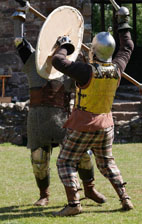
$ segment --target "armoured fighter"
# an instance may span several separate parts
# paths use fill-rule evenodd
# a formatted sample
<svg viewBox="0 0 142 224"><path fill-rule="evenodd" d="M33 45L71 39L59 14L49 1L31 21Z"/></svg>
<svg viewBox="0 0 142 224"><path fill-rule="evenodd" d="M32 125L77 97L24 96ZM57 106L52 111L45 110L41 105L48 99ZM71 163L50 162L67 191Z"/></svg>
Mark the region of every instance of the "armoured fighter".
<svg viewBox="0 0 142 224"><path fill-rule="evenodd" d="M35 62L35 49L31 45L26 39L24 35L24 25L26 18L29 2L22 0L14 0L20 4L20 10L17 11L12 15L14 23L14 43L24 65L23 70L27 75L29 87L30 100L30 104L27 121L27 127L28 143L27 147L31 149L31 161L36 182L40 192L40 198L34 204L38 206L43 206L48 204L49 198L50 172L50 159L51 153L53 148L61 144L66 132L66 129L62 127L69 115L70 107L70 97L74 89L74 82L68 76L63 75L59 78L51 80L46 79L40 76L37 72ZM93 181L94 179L94 169L91 156L91 152L89 149L84 155L78 167L78 171L84 187L85 197L87 197L98 203L103 203L107 200L103 195L96 191ZM77 181L78 188L79 190L79 185Z"/></svg>
<svg viewBox="0 0 142 224"><path fill-rule="evenodd" d="M130 27L128 23L129 15L129 10L122 6L116 13L116 17L118 24L118 32L120 43L119 49L113 58L112 58L115 48L115 41L112 35L108 32L103 31L99 33L93 38L91 50L90 54L92 58L91 63L80 63L71 61L66 57L68 53L68 49L62 39L65 37L60 37L60 42L58 39L59 46L52 59L52 64L58 71L63 72L69 77L76 81L76 96L75 107L66 123L64 125L67 129L66 139L63 143L57 160L57 164L59 176L65 188L68 203L69 204L58 212L52 213L56 216L66 216L79 214L82 210L79 198L80 198L75 182L76 180L76 176L71 174L76 174L77 169L77 165L84 153L90 148L95 156L96 164L101 174L109 180L117 194L121 202L123 210L130 210L134 208L130 198L127 193L125 186L126 182L124 182L121 173L116 164L112 152L112 146L114 135L114 125L111 110L112 105L116 90L119 85L122 72L124 71L129 60L134 47L130 32ZM69 166L71 170L67 170Z"/></svg>

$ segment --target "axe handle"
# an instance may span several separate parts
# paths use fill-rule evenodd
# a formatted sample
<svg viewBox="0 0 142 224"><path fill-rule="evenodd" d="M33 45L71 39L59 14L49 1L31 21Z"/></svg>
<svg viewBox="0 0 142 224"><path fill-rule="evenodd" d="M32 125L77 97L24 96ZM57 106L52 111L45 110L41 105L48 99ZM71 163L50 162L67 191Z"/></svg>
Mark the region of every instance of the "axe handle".
<svg viewBox="0 0 142 224"><path fill-rule="evenodd" d="M82 48L87 51L89 52L90 48L84 44L82 42Z"/></svg>
<svg viewBox="0 0 142 224"><path fill-rule="evenodd" d="M35 9L33 7L29 6L29 11L31 12L42 19L44 22L46 19L46 17Z"/></svg>
<svg viewBox="0 0 142 224"><path fill-rule="evenodd" d="M142 88L142 84L137 81L130 76L124 72L121 74L121 76L129 81L136 86L140 88ZM82 43L82 48L87 51L89 52L90 48L86 46L86 45Z"/></svg>
<svg viewBox="0 0 142 224"><path fill-rule="evenodd" d="M122 75L122 77L126 79L136 86L140 88L142 87L142 84L137 81L130 76L124 72L120 75Z"/></svg>
<svg viewBox="0 0 142 224"><path fill-rule="evenodd" d="M110 1L117 12L120 8L120 6L114 1L116 0L110 0Z"/></svg>

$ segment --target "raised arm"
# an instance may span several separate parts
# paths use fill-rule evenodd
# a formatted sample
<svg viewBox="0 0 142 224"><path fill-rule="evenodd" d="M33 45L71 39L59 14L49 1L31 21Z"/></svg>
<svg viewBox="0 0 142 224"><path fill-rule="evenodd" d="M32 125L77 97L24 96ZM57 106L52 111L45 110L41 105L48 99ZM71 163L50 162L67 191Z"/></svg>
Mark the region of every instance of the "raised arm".
<svg viewBox="0 0 142 224"><path fill-rule="evenodd" d="M67 59L67 55L69 55L73 48L71 43L69 40L67 45L67 43L62 43L62 40L61 43L58 43L58 47L59 47L56 51L52 59L52 65L59 71L70 77L74 80L80 85L82 86L86 84L88 81L92 72L91 66L90 66L86 63L80 62L78 61L74 62L70 61Z"/></svg>
<svg viewBox="0 0 142 224"><path fill-rule="evenodd" d="M20 7L21 6L23 7L23 11L21 7L21 9L14 12L12 16L14 23L14 43L21 59L23 62L25 64L29 57L35 50L31 45L26 39L24 36L24 25L26 18L26 11L25 4L26 6L26 1L22 1L15 0L15 1L20 3Z"/></svg>
<svg viewBox="0 0 142 224"><path fill-rule="evenodd" d="M117 65L120 70L121 74L124 71L130 59L132 52L134 48L134 45L132 40L130 31L128 31L132 28L129 25L129 10L125 7L120 7L120 9L116 12L116 16L118 25L118 29L120 44L119 49L114 59L113 58L113 63Z"/></svg>

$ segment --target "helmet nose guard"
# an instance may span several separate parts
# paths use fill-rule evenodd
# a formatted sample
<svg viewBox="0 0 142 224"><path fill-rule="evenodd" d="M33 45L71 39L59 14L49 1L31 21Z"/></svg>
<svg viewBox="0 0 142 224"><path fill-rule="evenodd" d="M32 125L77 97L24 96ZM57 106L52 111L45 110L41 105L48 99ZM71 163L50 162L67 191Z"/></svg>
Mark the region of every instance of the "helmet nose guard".
<svg viewBox="0 0 142 224"><path fill-rule="evenodd" d="M108 32L101 32L99 33L93 38L91 50L92 60L93 60L94 55L95 55L97 59L103 62L111 62L112 60L112 56L114 52L116 44L114 39L112 35Z"/></svg>

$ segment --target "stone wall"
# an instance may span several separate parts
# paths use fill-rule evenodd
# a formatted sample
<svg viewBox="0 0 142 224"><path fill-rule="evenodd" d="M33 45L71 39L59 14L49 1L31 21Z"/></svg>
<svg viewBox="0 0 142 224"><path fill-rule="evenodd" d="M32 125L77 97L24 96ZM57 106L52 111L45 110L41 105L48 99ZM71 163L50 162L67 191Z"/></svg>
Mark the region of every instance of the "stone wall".
<svg viewBox="0 0 142 224"><path fill-rule="evenodd" d="M27 116L29 108L29 106L28 101L26 102L6 103L4 103L0 105L0 143L9 142L18 145L25 145L26 147L27 141L27 131L26 133L27 125ZM142 142L142 116L134 116L129 120L125 121L120 120L119 123L116 119L115 122L115 129L114 142L117 143L128 143Z"/></svg>
<svg viewBox="0 0 142 224"><path fill-rule="evenodd" d="M114 137L114 142L117 143L141 143L142 141L142 116L134 116L133 118L126 122L125 121L115 122Z"/></svg>
<svg viewBox="0 0 142 224"><path fill-rule="evenodd" d="M26 132L27 126L26 128L27 120L27 115L29 107L27 102L23 102L23 103L18 102L16 103L6 103L0 104L0 143L9 142L18 145L26 145L27 143L27 130Z"/></svg>

